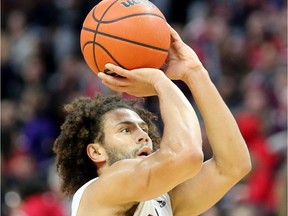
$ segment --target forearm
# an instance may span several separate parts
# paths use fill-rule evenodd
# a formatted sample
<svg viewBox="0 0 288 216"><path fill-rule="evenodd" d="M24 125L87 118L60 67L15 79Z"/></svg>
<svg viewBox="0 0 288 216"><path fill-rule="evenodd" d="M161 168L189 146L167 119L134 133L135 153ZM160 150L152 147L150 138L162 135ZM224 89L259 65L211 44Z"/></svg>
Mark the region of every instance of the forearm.
<svg viewBox="0 0 288 216"><path fill-rule="evenodd" d="M239 175L238 171L242 173L241 164L244 171L250 169L250 158L246 144L240 132L236 122L232 114L224 102L216 88L212 82L206 70L202 66L202 68L189 74L187 78L186 83L189 87L203 118L206 130L213 152L216 164L222 172L226 172L233 175ZM237 167L237 170L232 168Z"/></svg>
<svg viewBox="0 0 288 216"><path fill-rule="evenodd" d="M199 122L195 112L191 104L177 86L168 79L166 80L159 80L155 86L159 99L161 115L163 122L164 126L163 139L173 139L176 141L180 148L191 147L192 144L195 150L201 150L202 146L201 147L202 142ZM189 141L193 139L193 142Z"/></svg>

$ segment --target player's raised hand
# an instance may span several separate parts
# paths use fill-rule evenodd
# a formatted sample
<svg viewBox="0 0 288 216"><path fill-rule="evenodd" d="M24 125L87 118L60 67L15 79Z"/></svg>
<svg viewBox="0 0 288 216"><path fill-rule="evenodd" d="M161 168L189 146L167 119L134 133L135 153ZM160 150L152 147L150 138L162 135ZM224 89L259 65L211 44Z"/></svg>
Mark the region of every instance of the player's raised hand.
<svg viewBox="0 0 288 216"><path fill-rule="evenodd" d="M102 72L98 73L98 76L106 86L115 91L127 93L134 96L140 97L151 96L156 95L155 84L161 80L168 80L162 71L157 69L147 68L143 68L131 70L127 70L115 65L111 64L106 64L105 66L108 72L104 73ZM116 76L112 76L107 74L116 74Z"/></svg>
<svg viewBox="0 0 288 216"><path fill-rule="evenodd" d="M166 61L166 68L165 73L170 79L175 80L181 80L185 81L185 79L187 79L188 74L203 68L202 64L199 59L197 55L193 50L193 49L183 42L178 33L170 26L171 42L170 48L167 60Z"/></svg>

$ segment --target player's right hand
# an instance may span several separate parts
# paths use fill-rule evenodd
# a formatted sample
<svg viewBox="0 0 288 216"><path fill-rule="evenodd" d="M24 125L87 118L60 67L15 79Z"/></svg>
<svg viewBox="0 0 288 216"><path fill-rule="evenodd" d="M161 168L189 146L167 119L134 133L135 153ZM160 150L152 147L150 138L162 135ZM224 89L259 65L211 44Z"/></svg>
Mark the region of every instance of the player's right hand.
<svg viewBox="0 0 288 216"><path fill-rule="evenodd" d="M168 80L164 73L160 70L151 68L142 68L130 70L127 70L121 67L111 64L106 64L105 67L112 73L117 75L111 76L106 73L100 72L98 76L106 86L115 91L129 94L138 97L155 96L157 93L155 89L155 84L161 80Z"/></svg>

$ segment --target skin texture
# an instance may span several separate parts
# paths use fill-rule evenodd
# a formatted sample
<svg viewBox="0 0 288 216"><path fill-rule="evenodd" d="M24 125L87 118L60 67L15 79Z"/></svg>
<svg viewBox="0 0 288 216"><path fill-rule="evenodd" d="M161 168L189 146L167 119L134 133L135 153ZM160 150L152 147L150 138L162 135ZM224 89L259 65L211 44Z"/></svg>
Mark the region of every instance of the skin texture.
<svg viewBox="0 0 288 216"><path fill-rule="evenodd" d="M220 200L230 188L245 176L251 170L250 156L243 138L231 113L223 101L214 85L211 81L208 73L199 60L194 51L183 42L177 33L171 27L171 44L165 73L156 69L143 68L130 71L108 63L105 67L121 77L113 77L103 73L97 74L103 83L113 90L130 94L139 97L152 96L156 95L159 99L161 115L164 125L163 135L160 145L160 149L146 157L140 157L136 155L141 148L152 149L154 145L148 135L149 128L147 128L137 113L125 108L113 110L104 114L103 121L103 131L106 137L100 142L90 143L87 147L87 154L97 169L100 177L87 187L82 197L77 215L123 215L136 204L140 201L149 200L168 191L172 204L173 212L175 216L199 215ZM171 80L182 80L187 84L203 117L207 134L213 151L213 156L210 160L203 162L202 142L200 126L194 110L190 103L179 89ZM112 164L109 160L110 149L114 149L113 155L119 159L125 157L130 159L120 160Z"/></svg>

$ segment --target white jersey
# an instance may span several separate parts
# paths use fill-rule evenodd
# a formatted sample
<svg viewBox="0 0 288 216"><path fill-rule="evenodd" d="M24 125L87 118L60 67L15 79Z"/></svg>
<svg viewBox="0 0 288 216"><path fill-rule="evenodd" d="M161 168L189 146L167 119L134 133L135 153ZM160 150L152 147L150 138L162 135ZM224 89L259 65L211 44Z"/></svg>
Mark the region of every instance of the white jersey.
<svg viewBox="0 0 288 216"><path fill-rule="evenodd" d="M169 195L166 192L165 194L152 200L144 201L145 202L140 202L134 214L134 216L172 216L173 214ZM73 197L72 204L72 212L71 216L76 216L82 195L84 191L90 183L97 179L96 177L85 184L77 190Z"/></svg>

